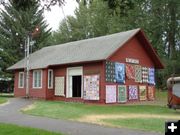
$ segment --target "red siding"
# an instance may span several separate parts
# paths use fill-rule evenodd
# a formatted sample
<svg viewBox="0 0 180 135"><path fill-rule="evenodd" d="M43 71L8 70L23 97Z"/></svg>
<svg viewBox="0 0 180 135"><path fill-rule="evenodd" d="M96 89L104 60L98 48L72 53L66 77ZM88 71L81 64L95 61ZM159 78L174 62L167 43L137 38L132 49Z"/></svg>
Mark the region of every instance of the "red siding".
<svg viewBox="0 0 180 135"><path fill-rule="evenodd" d="M108 60L115 62L126 63L126 58L131 58L140 60L139 61L139 65L147 67L154 67L154 64L150 57L146 51L143 44L137 39L139 38L136 38L136 36L133 38L120 48L111 56ZM132 80L127 79L127 77L126 76L125 84L126 86L131 85L135 85L139 86L140 85L144 85L148 86L148 84L146 83L138 83L131 79ZM106 85L109 84L116 84L118 87L118 84L116 83L106 83ZM131 101L133 101L132 99Z"/></svg>
<svg viewBox="0 0 180 135"><path fill-rule="evenodd" d="M46 89L47 85L46 81L47 77L46 70L42 70L42 88L32 88L32 73L34 72L30 71L29 87L29 96L35 98L44 98L42 99L46 98ZM22 97L26 96L26 94L25 85L24 88L18 88L18 80L19 72L23 72L21 71L16 71L15 76L15 83L14 81L15 85L14 83L15 87L14 92L15 97ZM26 83L26 80L25 81Z"/></svg>
<svg viewBox="0 0 180 135"><path fill-rule="evenodd" d="M77 64L67 65L51 66L47 68L52 69L53 69L54 79L54 83L55 83L55 77L59 77L61 76L65 77L65 96L66 94L66 72L67 68L72 67L77 67L82 66L83 68L83 75L90 75L99 74L100 76L100 100L98 101L87 101L80 98L68 98L54 95L54 84L53 89L48 89L48 69L44 69L43 72L43 87L40 89L33 89L32 86L32 70L30 73L30 97L35 97L47 99L52 100L74 101L88 102L95 103L105 103L105 86L108 84L115 84L113 83L106 83L105 80L105 61L100 61L102 62L96 62ZM140 65L143 66L150 67L154 67L154 64L150 57L139 40L135 37L133 38L115 52L108 60L115 62L126 63L124 59L129 58L139 59ZM15 74L15 90L14 92L15 96L25 96L25 89L19 89L18 86L18 71L16 71ZM140 83L137 83L132 80L127 80L126 78L126 84L124 85L140 85Z"/></svg>
<svg viewBox="0 0 180 135"><path fill-rule="evenodd" d="M14 85L14 95L17 97L24 97L26 95L25 88L18 88L18 82L19 76L19 72L15 72Z"/></svg>
<svg viewBox="0 0 180 135"><path fill-rule="evenodd" d="M84 65L83 73L84 75L88 75L99 74L100 76L100 86L99 90L100 90L99 96L100 94L100 101L87 101L85 102L100 103L104 103L105 101L105 95L104 82L105 84L104 79L105 81L104 74L104 69L103 62L98 62L100 63L92 63Z"/></svg>
<svg viewBox="0 0 180 135"><path fill-rule="evenodd" d="M127 58L131 58L138 59L141 66L154 67L154 64L150 57L148 55L144 48L144 45L140 43L138 39L134 37L135 38L133 38L128 42L120 48L119 49L114 55L113 53L113 56L108 59L112 61L117 61L122 63L126 63L125 59Z"/></svg>
<svg viewBox="0 0 180 135"><path fill-rule="evenodd" d="M53 89L49 90L48 89L47 99L51 99L53 98L55 100L72 101L90 102L99 103L103 103L105 98L104 96L104 92L103 85L104 87L103 75L104 77L103 73L103 69L102 71L103 67L102 62L94 62L96 63L92 62L94 63L78 64L72 65L58 66L54 67L50 67L50 69L53 69L54 75L54 80L56 76L57 77L63 77L61 76L65 77L65 97L59 96L55 96L54 93L54 86ZM74 67L79 67L82 66L83 68L83 75L88 75L99 74L100 76L100 101L84 101L83 99L79 98L66 98L66 72L67 68Z"/></svg>
<svg viewBox="0 0 180 135"><path fill-rule="evenodd" d="M64 79L66 80L66 67L64 66L58 66L56 67L50 67L50 69L53 69L54 79L53 85L53 89L48 89L47 91L48 95L47 93L47 99L62 100L66 100L64 99L65 97L56 96L54 95L55 91L54 89L55 87L55 77L65 77ZM64 88L66 91L66 82L65 80ZM66 96L66 92L65 90L65 94Z"/></svg>
<svg viewBox="0 0 180 135"><path fill-rule="evenodd" d="M42 75L43 73L42 78L42 88L32 88L32 72L30 72L30 76L31 74L30 79L30 95L31 97L40 98L46 98L46 95L47 81L46 82L47 77L46 70L42 70Z"/></svg>

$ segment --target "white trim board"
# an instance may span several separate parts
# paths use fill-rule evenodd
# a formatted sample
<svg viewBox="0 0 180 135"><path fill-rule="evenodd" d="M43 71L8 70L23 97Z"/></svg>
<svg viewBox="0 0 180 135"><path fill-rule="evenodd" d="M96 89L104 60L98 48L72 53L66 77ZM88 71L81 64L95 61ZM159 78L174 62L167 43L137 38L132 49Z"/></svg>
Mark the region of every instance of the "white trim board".
<svg viewBox="0 0 180 135"><path fill-rule="evenodd" d="M81 99L83 96L83 67L81 66L79 67L73 67L67 68L66 81L66 98L72 98L72 76L74 76L81 75L82 79L81 77Z"/></svg>

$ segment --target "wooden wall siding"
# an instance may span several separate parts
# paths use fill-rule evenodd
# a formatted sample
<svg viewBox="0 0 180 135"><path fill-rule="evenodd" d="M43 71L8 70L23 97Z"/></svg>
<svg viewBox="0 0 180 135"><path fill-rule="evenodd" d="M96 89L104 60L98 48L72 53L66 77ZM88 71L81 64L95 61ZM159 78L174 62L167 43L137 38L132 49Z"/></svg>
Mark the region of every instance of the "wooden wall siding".
<svg viewBox="0 0 180 135"><path fill-rule="evenodd" d="M45 83L47 78L46 70L44 70L46 69L42 70L42 75L43 73L42 80L42 88L39 88L35 89L31 86L33 85L32 82L32 76L33 72L31 70L30 72L29 87L29 96L35 98L41 98L45 99L46 97L46 93L47 83ZM23 70L19 71L16 71L15 76L15 80L14 84L15 86L14 93L15 97L22 97L26 96L26 87L24 84L24 88L18 88L18 78L19 72L23 72ZM26 79L25 82L26 84Z"/></svg>
<svg viewBox="0 0 180 135"><path fill-rule="evenodd" d="M65 97L61 96L55 96L54 93L54 88L55 84L54 84L52 89L48 89L47 87L48 69L44 69L43 72L43 85L42 89L32 89L32 72L30 73L31 77L30 82L30 95L31 97L35 97L42 98L50 100L75 101L73 102L77 101L91 103L105 103L105 89L106 85L112 84L117 86L119 84L117 83L109 83L105 81L105 61L100 61L102 62L97 62L81 63L68 65L52 66L48 67L49 69L53 69L54 78L54 82L52 83L55 83L55 77L65 77L65 82L64 86L65 90ZM83 75L99 74L100 76L100 100L98 101L92 101L84 100L80 98L66 98L66 71L68 67L78 67L80 66L84 67L83 68ZM124 45L120 48L110 57L107 60L114 62L127 63L125 62L126 58L130 58L139 59L139 65L147 67L154 67L154 63L150 57L146 50L143 46L144 46L139 39L135 36ZM15 88L14 93L16 97L26 96L25 95L25 88L23 89L19 89L18 86L18 75L19 71L15 71L15 80L14 84ZM133 80L128 80L126 77L126 81L125 85L142 85L141 83L137 83ZM145 84L146 86L149 84Z"/></svg>
<svg viewBox="0 0 180 135"><path fill-rule="evenodd" d="M50 67L50 69L53 69L54 75L54 80L56 76L57 77L65 77L65 82L64 86L65 90L65 96L55 96L54 93L54 86L53 89L48 89L47 92L47 96L46 98L51 100L51 99L55 100L70 101L74 101L72 102L78 101L98 103L104 103L105 99L105 95L103 87L104 87L104 82L103 75L104 77L103 66L103 62L94 62L90 63L83 64L67 65L53 67ZM72 67L81 67L79 66L83 66L83 75L90 75L99 74L100 76L100 100L98 101L92 101L84 100L81 98L66 98L66 76L67 68ZM54 85L55 87L55 83L54 81Z"/></svg>
<svg viewBox="0 0 180 135"><path fill-rule="evenodd" d="M17 97L24 97L26 95L25 86L24 84L24 88L18 88L19 75L20 74L18 73L22 71L16 71L15 73L14 84L14 96ZM25 82L25 81L24 80L24 82Z"/></svg>
<svg viewBox="0 0 180 135"><path fill-rule="evenodd" d="M146 67L154 67L154 64L150 57L146 51L144 47L144 46L139 39L135 36L135 37L128 41L125 45L120 48L109 58L108 59L109 61L116 62L125 63L126 65L126 58L131 58L140 60L139 61L139 65ZM141 85L145 85L147 88L148 84L146 83L138 83L136 82L132 79L127 79L127 77L126 76L125 84L126 86L133 85L137 85L137 86ZM110 83L106 82L105 85L112 84L116 85L117 86L121 84L114 83ZM127 96L128 94L128 86L127 88ZM127 101L130 102L134 102L133 100L131 101Z"/></svg>
<svg viewBox="0 0 180 135"><path fill-rule="evenodd" d="M140 40L139 40L135 37L133 38L128 42L120 48L117 51L117 52L112 55L109 59L109 60L114 61L120 62L122 63L126 63L125 58L130 58L139 59L139 63L141 66L154 67L154 64L152 60L151 59L151 58L146 51L143 44L141 44Z"/></svg>

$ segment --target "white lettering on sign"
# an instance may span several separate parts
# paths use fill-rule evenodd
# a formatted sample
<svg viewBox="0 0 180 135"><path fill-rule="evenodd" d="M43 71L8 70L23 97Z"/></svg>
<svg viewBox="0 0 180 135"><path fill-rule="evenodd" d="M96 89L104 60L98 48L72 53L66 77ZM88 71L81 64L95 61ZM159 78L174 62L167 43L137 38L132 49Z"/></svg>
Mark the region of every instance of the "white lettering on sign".
<svg viewBox="0 0 180 135"><path fill-rule="evenodd" d="M139 60L138 59L126 58L126 62L128 63L139 64Z"/></svg>

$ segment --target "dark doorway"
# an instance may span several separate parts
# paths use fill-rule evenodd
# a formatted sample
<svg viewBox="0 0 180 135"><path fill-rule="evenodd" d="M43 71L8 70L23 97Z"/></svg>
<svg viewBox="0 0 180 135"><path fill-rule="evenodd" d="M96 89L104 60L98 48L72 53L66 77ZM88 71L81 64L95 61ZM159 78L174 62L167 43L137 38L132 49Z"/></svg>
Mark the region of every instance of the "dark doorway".
<svg viewBox="0 0 180 135"><path fill-rule="evenodd" d="M81 76L72 76L72 85L73 97L81 97Z"/></svg>

